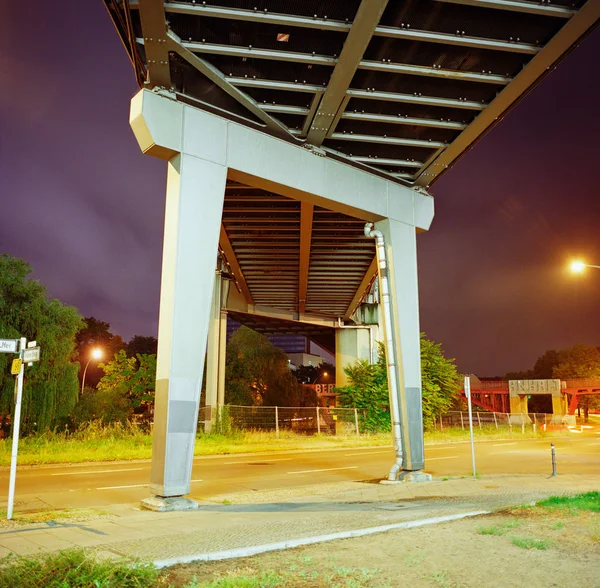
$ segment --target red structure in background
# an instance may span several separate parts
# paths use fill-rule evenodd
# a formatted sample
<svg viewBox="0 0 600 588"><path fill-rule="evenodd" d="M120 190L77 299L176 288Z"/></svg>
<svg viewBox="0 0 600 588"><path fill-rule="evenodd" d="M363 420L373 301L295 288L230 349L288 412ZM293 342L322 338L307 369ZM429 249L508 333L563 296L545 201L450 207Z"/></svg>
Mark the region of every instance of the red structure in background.
<svg viewBox="0 0 600 588"><path fill-rule="evenodd" d="M488 411L506 413L510 412L509 386L508 381L478 381L474 379L471 382L471 387L472 403ZM568 414L575 414L580 397L586 395L600 395L600 379L574 379L572 380L562 380L562 393L567 395L568 401ZM467 400L464 394L464 390L461 390L461 396Z"/></svg>

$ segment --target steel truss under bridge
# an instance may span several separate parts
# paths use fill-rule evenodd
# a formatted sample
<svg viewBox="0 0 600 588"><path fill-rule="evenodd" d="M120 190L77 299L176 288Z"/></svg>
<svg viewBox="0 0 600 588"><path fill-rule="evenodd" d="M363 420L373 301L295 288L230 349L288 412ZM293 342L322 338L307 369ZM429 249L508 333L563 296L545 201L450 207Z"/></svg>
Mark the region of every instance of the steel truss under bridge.
<svg viewBox="0 0 600 588"><path fill-rule="evenodd" d="M299 143L323 149L324 153L417 186L429 186L464 153L596 26L600 13L600 0L343 0L306 0L300 3L289 0L104 0L129 54L141 87L171 90L181 100Z"/></svg>

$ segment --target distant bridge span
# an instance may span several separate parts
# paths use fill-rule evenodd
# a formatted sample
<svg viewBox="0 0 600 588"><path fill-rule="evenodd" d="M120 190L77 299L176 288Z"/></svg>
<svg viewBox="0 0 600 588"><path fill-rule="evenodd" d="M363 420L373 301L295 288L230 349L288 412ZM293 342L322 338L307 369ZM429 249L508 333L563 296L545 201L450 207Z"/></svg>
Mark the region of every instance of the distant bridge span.
<svg viewBox="0 0 600 588"><path fill-rule="evenodd" d="M473 381L471 387L472 403L486 410L505 413L510 412L509 389L509 382L502 380L496 380L492 381ZM568 414L575 414L580 396L593 395L600 395L600 379L573 379L569 380L561 380L561 390L563 394L567 395L568 403ZM460 390L461 395L466 400L464 389Z"/></svg>

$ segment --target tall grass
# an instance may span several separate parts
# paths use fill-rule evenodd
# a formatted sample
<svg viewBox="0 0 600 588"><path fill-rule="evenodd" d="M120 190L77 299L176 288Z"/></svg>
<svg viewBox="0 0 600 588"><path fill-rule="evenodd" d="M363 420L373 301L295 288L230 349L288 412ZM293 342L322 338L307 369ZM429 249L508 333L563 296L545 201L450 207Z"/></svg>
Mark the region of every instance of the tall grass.
<svg viewBox="0 0 600 588"><path fill-rule="evenodd" d="M149 459L152 452L152 435L145 429L134 423L123 425L118 423L105 426L99 421L93 421L73 432L48 432L23 438L19 442L19 465L30 465ZM227 434L198 434L194 455L221 455L245 453L321 449L332 449L340 447L391 446L391 433L364 434L359 436L351 435L304 435L282 429L277 439L274 431L248 431L232 430ZM470 431L459 428L447 428L442 431L437 430L425 432L425 442L429 444L468 441ZM485 425L482 429L476 428L474 432L477 441L509 438L509 429ZM10 465L11 439L0 439L0 466ZM529 428L523 436L520 428L513 428L512 439L548 436L559 434L538 432L535 436Z"/></svg>

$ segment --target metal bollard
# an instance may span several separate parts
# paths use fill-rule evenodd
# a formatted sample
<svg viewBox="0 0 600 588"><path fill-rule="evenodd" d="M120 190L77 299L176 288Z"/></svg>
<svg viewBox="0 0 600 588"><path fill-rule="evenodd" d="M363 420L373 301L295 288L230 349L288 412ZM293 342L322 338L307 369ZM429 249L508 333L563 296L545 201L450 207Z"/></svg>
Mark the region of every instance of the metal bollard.
<svg viewBox="0 0 600 588"><path fill-rule="evenodd" d="M552 472L551 476L556 476L557 474L556 466L556 462L555 447L553 443L551 443L551 448L552 468Z"/></svg>

